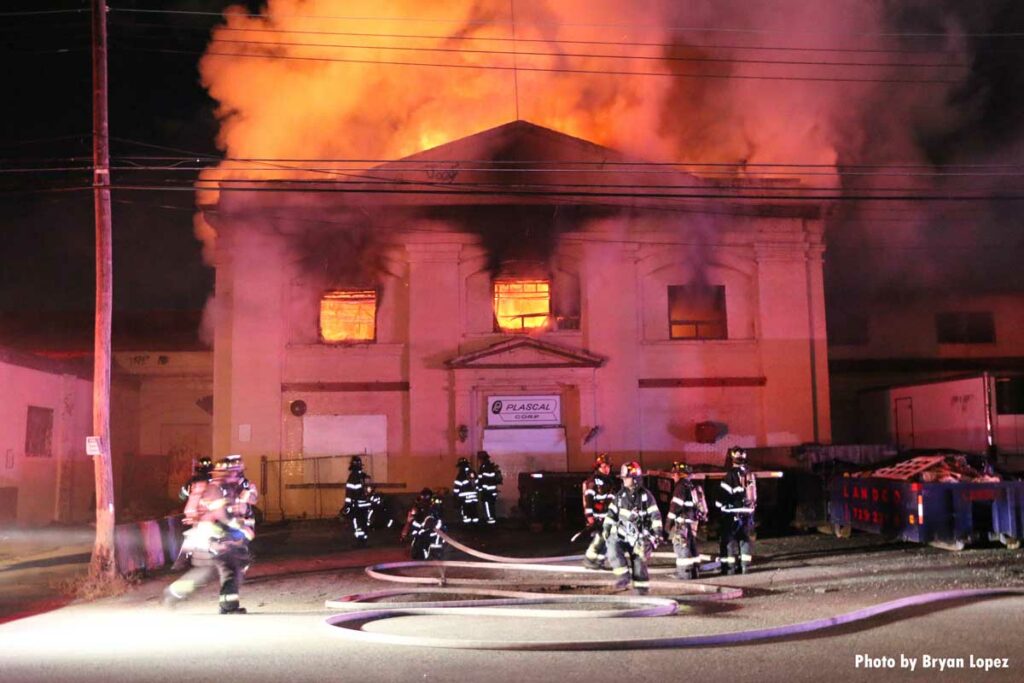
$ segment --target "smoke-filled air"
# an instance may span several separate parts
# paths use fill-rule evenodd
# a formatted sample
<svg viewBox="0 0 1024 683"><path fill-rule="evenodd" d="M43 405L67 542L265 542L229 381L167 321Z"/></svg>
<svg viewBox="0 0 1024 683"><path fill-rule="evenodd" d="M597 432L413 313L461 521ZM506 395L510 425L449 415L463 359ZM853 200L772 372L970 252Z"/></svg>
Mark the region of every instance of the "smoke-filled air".
<svg viewBox="0 0 1024 683"><path fill-rule="evenodd" d="M257 15L240 6L227 10L200 63L201 80L218 105L219 144L228 160L273 159L292 169L303 159L383 161L400 158L519 118L653 161L674 161L699 176L748 180L788 178L835 201L828 218L831 285L857 283L880 292L914 273L921 287L938 286L949 274L941 260L944 244L1003 238L1006 205L937 205L905 197L1006 187L1007 178L935 174L973 162L994 163L1019 154L1017 102L1021 58L1010 43L988 38L1022 23L1022 11L1011 0L968 3L957 0L444 0L269 0ZM250 164L227 160L205 178L244 174L260 177ZM871 260L871 276L847 263L846 256Z"/></svg>

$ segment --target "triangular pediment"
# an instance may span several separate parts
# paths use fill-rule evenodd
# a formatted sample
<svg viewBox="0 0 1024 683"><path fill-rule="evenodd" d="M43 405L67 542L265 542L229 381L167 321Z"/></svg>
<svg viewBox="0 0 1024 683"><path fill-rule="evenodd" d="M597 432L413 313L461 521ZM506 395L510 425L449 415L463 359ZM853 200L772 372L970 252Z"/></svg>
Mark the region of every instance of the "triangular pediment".
<svg viewBox="0 0 1024 683"><path fill-rule="evenodd" d="M600 367L605 359L582 349L567 347L529 337L518 337L504 340L483 349L459 355L447 361L446 366L455 369L465 368L488 369L543 368L593 368Z"/></svg>

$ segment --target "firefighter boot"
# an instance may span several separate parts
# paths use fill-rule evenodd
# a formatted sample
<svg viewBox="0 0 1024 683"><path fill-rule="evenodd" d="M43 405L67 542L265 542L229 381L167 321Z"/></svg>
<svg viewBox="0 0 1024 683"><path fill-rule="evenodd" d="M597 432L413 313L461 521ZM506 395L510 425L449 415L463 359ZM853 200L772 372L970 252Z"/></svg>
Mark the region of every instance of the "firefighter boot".
<svg viewBox="0 0 1024 683"><path fill-rule="evenodd" d="M630 578L628 574L621 574L617 579L615 583L611 589L615 591L620 591L628 589L630 585Z"/></svg>
<svg viewBox="0 0 1024 683"><path fill-rule="evenodd" d="M690 566L688 574L688 578L694 580L699 579L700 570L699 563L695 563Z"/></svg>
<svg viewBox="0 0 1024 683"><path fill-rule="evenodd" d="M583 562L583 566L587 569L594 570L599 570L603 568L600 562L584 556Z"/></svg>

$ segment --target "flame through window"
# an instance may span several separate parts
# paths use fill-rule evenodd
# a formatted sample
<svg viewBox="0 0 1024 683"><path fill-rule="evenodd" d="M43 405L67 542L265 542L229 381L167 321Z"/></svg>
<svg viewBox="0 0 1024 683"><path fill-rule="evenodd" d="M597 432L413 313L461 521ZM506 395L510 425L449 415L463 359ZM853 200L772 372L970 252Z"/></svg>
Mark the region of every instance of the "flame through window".
<svg viewBox="0 0 1024 683"><path fill-rule="evenodd" d="M377 294L374 290L343 290L327 292L320 301L320 327L322 339L327 342L363 341L373 341L375 337L375 326Z"/></svg>
<svg viewBox="0 0 1024 683"><path fill-rule="evenodd" d="M544 327L548 324L550 313L550 283L546 280L502 280L494 282L494 312L498 327L503 331L516 332Z"/></svg>

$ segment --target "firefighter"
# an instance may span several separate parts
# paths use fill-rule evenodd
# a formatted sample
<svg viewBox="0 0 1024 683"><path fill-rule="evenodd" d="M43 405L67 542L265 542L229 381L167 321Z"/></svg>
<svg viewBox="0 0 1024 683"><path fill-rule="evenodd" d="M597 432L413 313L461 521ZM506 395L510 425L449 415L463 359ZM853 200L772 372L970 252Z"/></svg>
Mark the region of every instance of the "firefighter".
<svg viewBox="0 0 1024 683"><path fill-rule="evenodd" d="M616 489L616 479L611 473L611 463L607 453L599 453L595 458L592 475L583 483L583 511L587 526L592 535L591 541L585 553L583 564L588 569L600 569L606 557L607 547L602 531L607 509Z"/></svg>
<svg viewBox="0 0 1024 683"><path fill-rule="evenodd" d="M193 474L187 482L183 484L179 491L179 499L182 501L188 501L190 491L193 485L199 482L207 483L210 479L213 468L213 463L210 457L206 456L201 456L198 461Z"/></svg>
<svg viewBox="0 0 1024 683"><path fill-rule="evenodd" d="M239 593L244 572L250 561L249 546L253 529L238 513L241 508L237 489L240 485L241 475L240 459L236 460L225 458L216 464L209 483L200 483L192 487L185 513L186 521L193 526L187 531L183 548L190 552L192 568L164 590L163 604L170 607L186 599L200 587L208 583L218 574L220 581L219 610L221 614L244 614L247 610L239 605Z"/></svg>
<svg viewBox="0 0 1024 683"><path fill-rule="evenodd" d="M439 495L435 494L428 488L424 488L417 497L409 511L405 525L400 536L400 542L412 536L411 555L412 560L442 560L445 542L439 533L445 529L443 518L443 498Z"/></svg>
<svg viewBox="0 0 1024 683"><path fill-rule="evenodd" d="M503 475L499 466L493 462L487 451L479 451L477 455L478 463L478 475L477 479L479 491L479 498L482 505L485 523L492 525L496 523L496 502L498 495L498 486L503 483Z"/></svg>
<svg viewBox="0 0 1024 683"><path fill-rule="evenodd" d="M346 485L346 496L341 515L350 519L357 544L366 545L368 541L368 525L372 504L367 490L370 485L370 477L363 469L361 456L352 456L349 465L349 475Z"/></svg>
<svg viewBox="0 0 1024 683"><path fill-rule="evenodd" d="M756 508L757 496L755 476L746 468L747 454L741 447L733 447L728 450L727 459L728 470L721 484L721 490L715 504L721 513L720 524L720 552L721 574L747 573L752 557L752 536L754 529L754 512Z"/></svg>
<svg viewBox="0 0 1024 683"><path fill-rule="evenodd" d="M675 484L667 516L666 526L676 557L676 577L680 579L698 579L700 557L697 545L697 532L699 524L705 522L708 517L708 509L702 486L690 478L692 470L685 462L673 462L672 473Z"/></svg>
<svg viewBox="0 0 1024 683"><path fill-rule="evenodd" d="M367 495L370 505L367 520L367 528L391 528L395 522L389 505L377 491L374 485L367 483L366 488Z"/></svg>
<svg viewBox="0 0 1024 683"><path fill-rule="evenodd" d="M463 524L479 524L477 476L466 457L458 459L456 466L458 471L453 483L453 494L459 507Z"/></svg>
<svg viewBox="0 0 1024 683"><path fill-rule="evenodd" d="M258 500L258 491L256 486L245 477L244 463L240 455L234 454L226 457L219 465L224 472L223 483L229 498L229 513L234 517L242 520L243 530L246 534L247 540L251 542L255 536L256 514L255 506Z"/></svg>
<svg viewBox="0 0 1024 683"><path fill-rule="evenodd" d="M603 533L608 545L609 558L616 581L614 588L620 590L628 587L631 579L634 588L639 595L647 595L650 586L647 561L654 549L660 541L663 533L661 514L654 495L641 484L642 469L636 461L623 464L620 471L623 486L612 498L603 522Z"/></svg>

